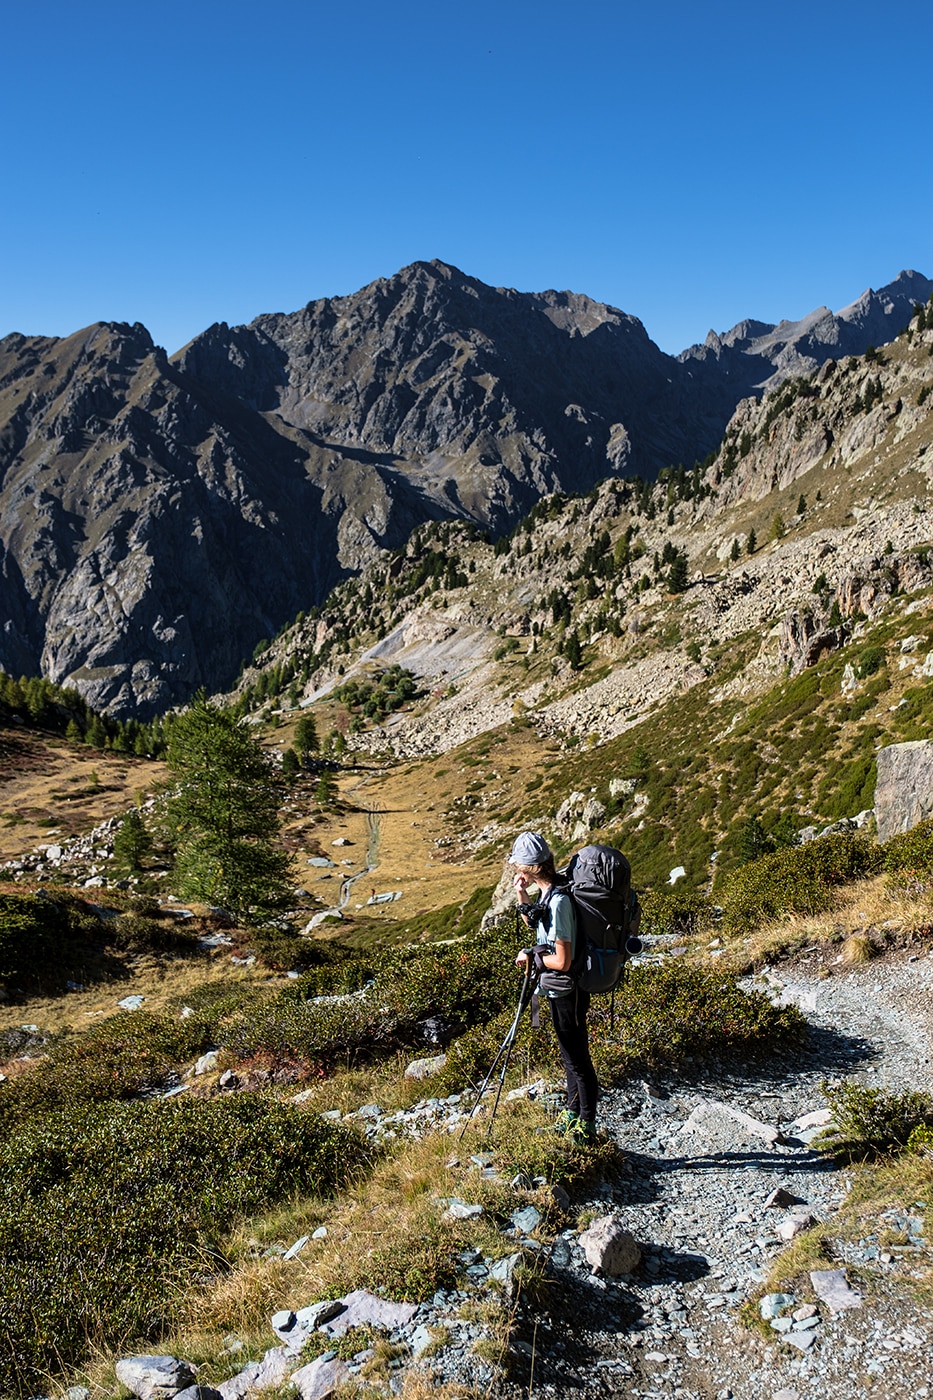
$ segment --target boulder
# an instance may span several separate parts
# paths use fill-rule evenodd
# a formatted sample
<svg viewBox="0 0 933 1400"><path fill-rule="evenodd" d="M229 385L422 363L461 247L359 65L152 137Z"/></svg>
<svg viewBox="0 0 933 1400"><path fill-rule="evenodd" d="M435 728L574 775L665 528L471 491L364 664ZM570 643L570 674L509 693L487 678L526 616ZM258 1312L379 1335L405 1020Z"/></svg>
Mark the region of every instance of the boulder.
<svg viewBox="0 0 933 1400"><path fill-rule="evenodd" d="M405 1326L412 1320L419 1308L416 1304L397 1303L378 1297L367 1290L357 1290L345 1296L342 1300L345 1309L335 1320L324 1325L324 1330L332 1336L341 1336L350 1328L363 1326L380 1327L390 1330Z"/></svg>
<svg viewBox="0 0 933 1400"><path fill-rule="evenodd" d="M617 1216L611 1215L596 1220L580 1235L579 1240L587 1260L593 1269L610 1276L619 1276L633 1272L641 1263L641 1251L633 1236L622 1225Z"/></svg>
<svg viewBox="0 0 933 1400"><path fill-rule="evenodd" d="M350 1378L350 1373L345 1363L338 1357L319 1357L292 1374L291 1381L302 1400L325 1400L332 1395L338 1387Z"/></svg>
<svg viewBox="0 0 933 1400"><path fill-rule="evenodd" d="M810 1272L811 1283L818 1298L827 1304L834 1313L861 1307L863 1299L861 1294L851 1288L848 1283L845 1268L829 1270L816 1270Z"/></svg>
<svg viewBox="0 0 933 1400"><path fill-rule="evenodd" d="M885 842L894 836L910 829L922 820L933 815L933 740L916 740L883 747L877 752L877 776L874 807L879 841Z"/></svg>
<svg viewBox="0 0 933 1400"><path fill-rule="evenodd" d="M442 1069L446 1063L447 1057L444 1053L436 1056L419 1059L412 1062L405 1069L405 1077L418 1080L429 1077Z"/></svg>
<svg viewBox="0 0 933 1400"><path fill-rule="evenodd" d="M196 1383L197 1370L191 1363L166 1355L139 1355L119 1360L116 1366L116 1375L121 1384L140 1400L173 1400L173 1396Z"/></svg>

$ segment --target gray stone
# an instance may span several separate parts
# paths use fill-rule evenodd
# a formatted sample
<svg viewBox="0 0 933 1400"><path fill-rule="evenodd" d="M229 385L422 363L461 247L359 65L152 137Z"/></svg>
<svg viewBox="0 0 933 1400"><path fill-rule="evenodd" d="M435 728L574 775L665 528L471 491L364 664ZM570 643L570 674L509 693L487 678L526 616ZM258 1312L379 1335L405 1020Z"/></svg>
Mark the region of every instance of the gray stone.
<svg viewBox="0 0 933 1400"><path fill-rule="evenodd" d="M569 1210L571 1202L570 1197L565 1188L558 1183L556 1183L550 1187L550 1195L553 1202L560 1210L565 1211Z"/></svg>
<svg viewBox="0 0 933 1400"><path fill-rule="evenodd" d="M792 1330L783 1335L782 1340L791 1346L801 1351L806 1351L812 1346L818 1335L818 1328L812 1328L808 1330Z"/></svg>
<svg viewBox="0 0 933 1400"><path fill-rule="evenodd" d="M540 1223L542 1218L540 1212L533 1204L513 1212L511 1219L515 1227L523 1233L531 1233Z"/></svg>
<svg viewBox="0 0 933 1400"><path fill-rule="evenodd" d="M780 1130L726 1104L711 1100L706 1100L699 1103L679 1130L679 1134L697 1136L708 1146L722 1150L747 1145L751 1140L760 1139L771 1145L783 1140Z"/></svg>
<svg viewBox="0 0 933 1400"><path fill-rule="evenodd" d="M296 1314L289 1310L282 1310L273 1315L270 1321L271 1328L281 1340L289 1341L294 1334L297 1322Z"/></svg>
<svg viewBox="0 0 933 1400"><path fill-rule="evenodd" d="M349 1328L359 1326L374 1326L391 1330L405 1326L413 1319L419 1309L416 1304L396 1303L380 1298L366 1290L357 1290L343 1297L344 1311L336 1319L323 1325L330 1336L342 1336Z"/></svg>
<svg viewBox="0 0 933 1400"><path fill-rule="evenodd" d="M816 1224L816 1218L808 1211L804 1210L789 1214L775 1226L775 1232L781 1240L789 1242Z"/></svg>
<svg viewBox="0 0 933 1400"><path fill-rule="evenodd" d="M788 1308L793 1306L796 1302L796 1294L772 1293L762 1297L759 1303L759 1312L763 1320L768 1320L776 1318Z"/></svg>
<svg viewBox="0 0 933 1400"><path fill-rule="evenodd" d="M344 1311L346 1306L343 1299L318 1302L299 1310L296 1315L298 1325L309 1332L313 1331L336 1318Z"/></svg>
<svg viewBox="0 0 933 1400"><path fill-rule="evenodd" d="M73 1386L68 1388L62 1397L62 1400L90 1400L90 1392L86 1387L80 1386Z"/></svg>
<svg viewBox="0 0 933 1400"><path fill-rule="evenodd" d="M877 777L874 802L878 839L882 843L907 830L933 814L933 740L917 740L882 747L877 753Z"/></svg>
<svg viewBox="0 0 933 1400"><path fill-rule="evenodd" d="M453 1199L444 1213L444 1218L465 1220L477 1218L483 1214L483 1207L478 1204L469 1204L457 1199Z"/></svg>
<svg viewBox="0 0 933 1400"><path fill-rule="evenodd" d="M296 1389L302 1400L327 1400L339 1386L349 1379L351 1374L346 1365L339 1357L330 1356L326 1358L322 1356L296 1371L291 1378L291 1383Z"/></svg>
<svg viewBox="0 0 933 1400"><path fill-rule="evenodd" d="M211 1050L200 1056L195 1065L193 1072L195 1076L200 1076L216 1068L220 1053L216 1050Z"/></svg>
<svg viewBox="0 0 933 1400"><path fill-rule="evenodd" d="M806 1204L800 1197L794 1195L782 1187L778 1187L769 1194L764 1203L764 1209L788 1209L794 1206Z"/></svg>
<svg viewBox="0 0 933 1400"><path fill-rule="evenodd" d="M816 1270L810 1272L811 1283L818 1297L828 1305L834 1313L849 1309L859 1308L862 1304L862 1296L848 1285L845 1268L832 1270Z"/></svg>
<svg viewBox="0 0 933 1400"><path fill-rule="evenodd" d="M516 1270L521 1263L523 1257L521 1253L516 1252L495 1261L489 1269L489 1278L504 1285L506 1292L510 1294L514 1287Z"/></svg>
<svg viewBox="0 0 933 1400"><path fill-rule="evenodd" d="M209 1386L193 1385L177 1393L173 1400L225 1400L219 1391Z"/></svg>
<svg viewBox="0 0 933 1400"><path fill-rule="evenodd" d="M618 1276L633 1272L641 1263L641 1252L637 1243L629 1231L625 1230L617 1217L610 1215L596 1220L579 1236L579 1242L584 1251L585 1256L592 1268L610 1276Z"/></svg>
<svg viewBox="0 0 933 1400"><path fill-rule="evenodd" d="M196 1382L197 1369L189 1362L165 1355L139 1355L117 1361L116 1375L121 1384L140 1400L170 1400L180 1391Z"/></svg>
<svg viewBox="0 0 933 1400"><path fill-rule="evenodd" d="M445 1066L447 1059L446 1053L435 1056L422 1058L411 1062L405 1069L405 1077L418 1080L429 1077L439 1072Z"/></svg>

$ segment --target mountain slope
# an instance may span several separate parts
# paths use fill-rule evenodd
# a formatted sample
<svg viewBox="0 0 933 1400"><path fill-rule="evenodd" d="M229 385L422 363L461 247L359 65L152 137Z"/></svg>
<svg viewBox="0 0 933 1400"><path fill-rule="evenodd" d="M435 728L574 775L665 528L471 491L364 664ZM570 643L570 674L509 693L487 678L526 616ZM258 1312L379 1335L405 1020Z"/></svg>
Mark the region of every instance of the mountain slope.
<svg viewBox="0 0 933 1400"><path fill-rule="evenodd" d="M95 708L145 717L187 699L197 687L227 688L245 656L298 611L321 601L338 579L404 542L423 521L460 517L500 533L549 492L586 491L604 477L653 476L674 460L690 462L715 447L749 376L804 342L804 330L761 327L732 339L723 353L674 359L660 352L635 318L571 292L529 294L491 288L440 262L413 265L350 296L316 302L291 315L262 316L247 327L214 326L169 361L141 326L98 325L61 340L13 335L0 342L0 667L78 685ZM896 316L926 279L906 273L882 295L868 294L832 322L856 340Z"/></svg>

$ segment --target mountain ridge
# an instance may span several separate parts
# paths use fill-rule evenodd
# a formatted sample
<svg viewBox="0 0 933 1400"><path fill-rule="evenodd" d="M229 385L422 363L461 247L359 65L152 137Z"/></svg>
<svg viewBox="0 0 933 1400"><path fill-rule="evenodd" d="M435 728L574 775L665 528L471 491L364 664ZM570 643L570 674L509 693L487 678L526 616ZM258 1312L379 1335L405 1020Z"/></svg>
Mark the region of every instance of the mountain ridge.
<svg viewBox="0 0 933 1400"><path fill-rule="evenodd" d="M3 592L0 665L15 674L42 672L57 682L75 684L96 708L144 717L186 700L198 686L227 687L255 645L386 549L398 548L422 521L457 517L501 534L546 494L589 490L604 476L652 476L672 462L689 461L715 448L762 355L723 342L718 353L681 362L662 353L636 318L578 293L496 290L437 260L414 264L347 297L314 301L298 312L264 315L242 328L217 323L169 359L141 324L100 323L65 338L9 336L0 342L0 574ZM903 293L870 294L866 316Z"/></svg>

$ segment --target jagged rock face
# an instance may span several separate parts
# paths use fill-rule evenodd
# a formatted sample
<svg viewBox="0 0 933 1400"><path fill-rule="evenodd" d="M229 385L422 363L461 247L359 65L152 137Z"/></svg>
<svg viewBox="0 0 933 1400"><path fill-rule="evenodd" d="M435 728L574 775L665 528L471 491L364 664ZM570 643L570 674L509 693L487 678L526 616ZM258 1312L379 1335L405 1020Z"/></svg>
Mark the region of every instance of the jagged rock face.
<svg viewBox="0 0 933 1400"><path fill-rule="evenodd" d="M724 402L732 392L734 401L774 387L787 377L811 374L831 358L864 354L870 344L878 346L891 340L909 322L915 303L926 303L933 292L933 281L914 271L908 269L879 291L868 289L858 299L835 314L822 306L797 321L783 321L776 325L746 319L721 335L711 330L703 344L692 346L678 357L706 392Z"/></svg>
<svg viewBox="0 0 933 1400"><path fill-rule="evenodd" d="M442 263L418 263L349 297L316 301L293 315L261 316L248 327L214 326L177 357L183 372L342 450L361 449L388 468L400 469L446 512L464 514L497 529L507 525L543 493L557 489L580 492L614 471L650 475L674 461L691 460L716 442L724 422L706 421L693 385L678 365L652 343L638 319L570 292L523 293L491 288Z"/></svg>
<svg viewBox="0 0 933 1400"><path fill-rule="evenodd" d="M42 671L56 681L76 683L93 704L120 713L152 713L190 695L194 688L234 675L245 653L294 609L294 596L314 596L339 576L334 539L324 525L321 489L310 479L302 451L259 418L228 404L221 423L212 403L171 366L141 326L96 326L63 341L9 336L0 346L0 393L4 410L0 539L3 600L0 665L14 673Z"/></svg>
<svg viewBox="0 0 933 1400"><path fill-rule="evenodd" d="M195 688L226 689L255 644L324 596L343 573L359 570L382 549L398 547L422 521L460 515L499 532L550 490L583 491L611 473L654 475L663 465L694 460L716 444L746 382L733 371L733 351L748 365L767 339L798 344L787 332L749 323L724 346L730 354L674 360L655 347L636 318L569 292L522 293L488 287L442 263L418 263L349 297L314 302L293 315L264 315L247 327L214 326L170 362L141 325L97 325L64 339L12 335L0 342L0 666L14 674L42 672L59 682L76 684L95 707L145 717L189 698ZM856 302L835 320L879 338L878 317L894 316L901 302L889 289ZM827 449L806 435L774 468L786 475ZM845 430L864 435L883 429L870 415ZM915 274L905 274L911 299L933 286ZM738 472L733 490L748 485Z"/></svg>

